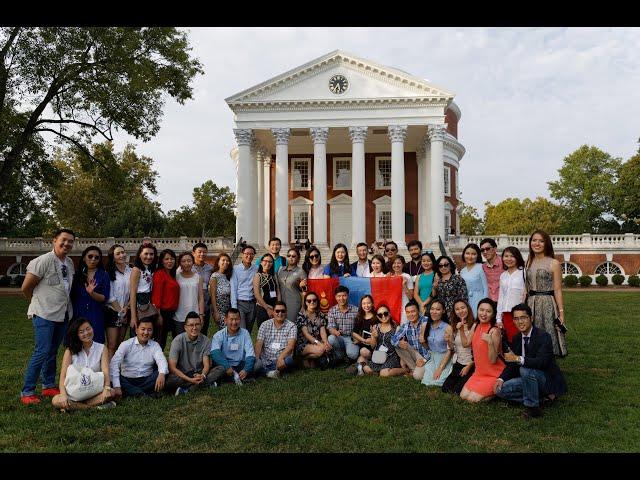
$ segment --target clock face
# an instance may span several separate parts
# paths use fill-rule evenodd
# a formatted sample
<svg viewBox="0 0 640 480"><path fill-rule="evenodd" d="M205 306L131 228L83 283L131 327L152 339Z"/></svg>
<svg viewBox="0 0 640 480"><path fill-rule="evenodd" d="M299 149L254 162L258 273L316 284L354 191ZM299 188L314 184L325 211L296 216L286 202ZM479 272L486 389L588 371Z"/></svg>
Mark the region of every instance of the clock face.
<svg viewBox="0 0 640 480"><path fill-rule="evenodd" d="M346 77L342 75L335 75L330 78L329 83L329 90L333 93L339 95L345 93L349 87L349 83Z"/></svg>

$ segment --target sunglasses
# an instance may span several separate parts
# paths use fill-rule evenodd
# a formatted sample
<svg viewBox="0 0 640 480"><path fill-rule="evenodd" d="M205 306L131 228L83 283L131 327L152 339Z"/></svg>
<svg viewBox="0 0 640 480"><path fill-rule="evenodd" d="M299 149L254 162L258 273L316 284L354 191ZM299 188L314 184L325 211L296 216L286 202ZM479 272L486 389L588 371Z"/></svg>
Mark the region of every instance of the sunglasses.
<svg viewBox="0 0 640 480"><path fill-rule="evenodd" d="M390 315L388 311L386 312L380 312L376 314L378 318L382 318L387 317Z"/></svg>
<svg viewBox="0 0 640 480"><path fill-rule="evenodd" d="M494 247L485 247L487 248L482 248L480 249L482 253L483 252L488 252L492 248Z"/></svg>
<svg viewBox="0 0 640 480"><path fill-rule="evenodd" d="M423 250L422 253L422 255L426 254L430 254L434 253L430 250Z"/></svg>
<svg viewBox="0 0 640 480"><path fill-rule="evenodd" d="M448 267L451 265L449 263L442 263L444 264L440 264L437 266L441 268Z"/></svg>
<svg viewBox="0 0 640 480"><path fill-rule="evenodd" d="M289 254L288 253L287 258L297 258L297 255L293 254L294 255Z"/></svg>
<svg viewBox="0 0 640 480"><path fill-rule="evenodd" d="M286 313L286 309L276 309L275 308L274 313L280 314L281 313Z"/></svg>
<svg viewBox="0 0 640 480"><path fill-rule="evenodd" d="M316 299L308 299L307 298L306 303L316 303L319 301Z"/></svg>
<svg viewBox="0 0 640 480"><path fill-rule="evenodd" d="M320 258L320 255L318 254L312 254L314 255L309 255L309 259L315 259Z"/></svg>
<svg viewBox="0 0 640 480"><path fill-rule="evenodd" d="M393 248L389 249L385 249L385 252L394 252L398 250L396 249Z"/></svg>
<svg viewBox="0 0 640 480"><path fill-rule="evenodd" d="M61 265L61 270L63 278L67 278L68 274L67 267L66 265Z"/></svg>
<svg viewBox="0 0 640 480"><path fill-rule="evenodd" d="M101 257L98 255L87 255L87 259L92 260L99 260Z"/></svg>

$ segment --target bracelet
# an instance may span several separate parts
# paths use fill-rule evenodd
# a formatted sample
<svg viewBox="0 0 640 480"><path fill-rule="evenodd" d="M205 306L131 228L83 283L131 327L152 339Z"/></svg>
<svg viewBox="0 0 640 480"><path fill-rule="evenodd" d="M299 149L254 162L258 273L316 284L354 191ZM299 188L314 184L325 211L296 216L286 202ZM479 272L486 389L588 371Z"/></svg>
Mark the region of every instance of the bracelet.
<svg viewBox="0 0 640 480"><path fill-rule="evenodd" d="M559 312L564 312L564 309L559 309Z"/></svg>

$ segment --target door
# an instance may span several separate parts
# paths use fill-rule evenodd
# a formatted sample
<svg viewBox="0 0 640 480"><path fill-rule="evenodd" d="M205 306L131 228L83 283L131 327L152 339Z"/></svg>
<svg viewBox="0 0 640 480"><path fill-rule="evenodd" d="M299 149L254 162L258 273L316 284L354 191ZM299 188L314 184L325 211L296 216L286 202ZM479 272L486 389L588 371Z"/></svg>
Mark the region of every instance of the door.
<svg viewBox="0 0 640 480"><path fill-rule="evenodd" d="M339 243L344 243L348 248L351 243L352 229L351 214L352 216L351 205L341 205L331 205L330 219L331 237L331 245L332 247Z"/></svg>

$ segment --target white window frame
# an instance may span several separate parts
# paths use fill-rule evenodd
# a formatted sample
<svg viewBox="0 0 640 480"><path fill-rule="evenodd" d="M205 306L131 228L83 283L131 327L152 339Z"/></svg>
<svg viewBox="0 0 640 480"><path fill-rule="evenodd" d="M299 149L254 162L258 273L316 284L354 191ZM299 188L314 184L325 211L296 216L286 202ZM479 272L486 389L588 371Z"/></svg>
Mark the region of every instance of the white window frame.
<svg viewBox="0 0 640 480"><path fill-rule="evenodd" d="M612 261L606 261L599 264L594 270L594 278L601 274L603 274L608 277L618 274L625 275L624 269L617 263ZM619 270L619 272L611 273L611 266L616 266ZM604 266L606 267L606 272L602 273L598 273L598 269Z"/></svg>
<svg viewBox="0 0 640 480"><path fill-rule="evenodd" d="M311 158L291 158L291 183L291 191L311 191ZM296 162L301 163L306 163L307 169L307 184L297 187L294 184L294 172L296 171L295 166Z"/></svg>
<svg viewBox="0 0 640 480"><path fill-rule="evenodd" d="M564 261L562 262L561 263L561 269L563 276L570 275L582 276L582 271L580 267L576 264L573 262L568 261ZM576 269L577 269L578 273L567 273L567 266L572 266Z"/></svg>
<svg viewBox="0 0 640 480"><path fill-rule="evenodd" d="M452 204L447 201L444 205L444 218L445 236L444 240L448 239L450 235L452 220L452 213L454 209Z"/></svg>
<svg viewBox="0 0 640 480"><path fill-rule="evenodd" d="M14 278L19 275L26 275L27 271L27 264L26 264L22 262L16 262L9 266L7 270L7 276ZM20 269L19 273L11 273L12 270L17 267L21 268Z"/></svg>
<svg viewBox="0 0 640 480"><path fill-rule="evenodd" d="M444 184L444 192L445 196L451 196L451 168L445 165L444 170L444 176L443 180Z"/></svg>
<svg viewBox="0 0 640 480"><path fill-rule="evenodd" d="M289 202L290 208L291 222L290 235L292 243L295 243L296 239L295 234L295 213L307 213L308 223L307 237L300 237L300 239L307 238L311 241L312 237L312 222L311 209L314 202L303 197L296 197Z"/></svg>
<svg viewBox="0 0 640 480"><path fill-rule="evenodd" d="M384 240L392 240L392 235L389 235L389 237L383 237L380 230L380 214L383 212L387 212L391 215L391 196L385 195L373 201L375 205L376 209L375 219L376 229L376 241L381 242ZM391 219L389 228L392 233L392 220L391 216L389 218Z"/></svg>
<svg viewBox="0 0 640 480"><path fill-rule="evenodd" d="M391 156L382 156L378 157L375 157L375 190L391 190ZM379 165L381 160L389 161L389 185L387 186L382 185L382 178L379 174Z"/></svg>
<svg viewBox="0 0 640 480"><path fill-rule="evenodd" d="M352 183L353 179L352 177L353 173L352 166L352 157L333 157L333 190L352 190ZM350 181L349 185L346 187L340 186L339 188L337 185L337 161L349 161Z"/></svg>

